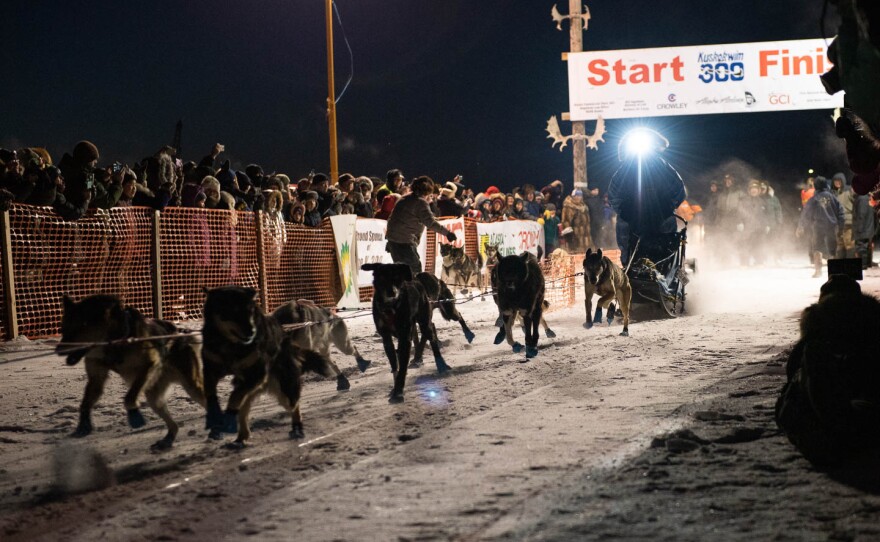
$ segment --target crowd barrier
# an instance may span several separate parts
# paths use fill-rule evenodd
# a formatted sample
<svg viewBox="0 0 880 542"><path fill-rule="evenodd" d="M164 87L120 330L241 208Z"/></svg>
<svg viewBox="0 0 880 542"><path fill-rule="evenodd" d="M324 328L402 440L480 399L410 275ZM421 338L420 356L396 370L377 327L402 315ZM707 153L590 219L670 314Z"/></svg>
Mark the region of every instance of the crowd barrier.
<svg viewBox="0 0 880 542"><path fill-rule="evenodd" d="M0 342L21 335L32 339L59 334L64 294L76 300L95 293L118 294L126 304L136 307L146 316L181 321L202 318L203 289L226 285L254 287L262 304L268 311L291 299L309 299L322 306L334 307L344 294L336 242L329 219L316 229L288 223L273 214L170 207L161 212L137 206L92 212L76 222L63 221L49 208L15 204L0 219ZM542 263L547 281L547 298L553 310L574 304L576 277L582 254ZM465 219L465 252L476 260L479 248L476 221ZM431 231L426 235L425 268L433 273L438 255L436 237ZM368 285L361 285L359 298L368 302L373 291Z"/></svg>

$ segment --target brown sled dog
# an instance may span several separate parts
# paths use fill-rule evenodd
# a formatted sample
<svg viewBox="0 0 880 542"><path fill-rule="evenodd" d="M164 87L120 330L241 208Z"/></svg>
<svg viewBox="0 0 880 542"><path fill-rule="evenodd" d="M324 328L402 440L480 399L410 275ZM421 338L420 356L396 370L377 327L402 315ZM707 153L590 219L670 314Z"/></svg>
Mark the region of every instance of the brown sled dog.
<svg viewBox="0 0 880 542"><path fill-rule="evenodd" d="M484 293L481 269L482 265L482 258L479 254L476 262L467 255L463 248L458 248L451 245L441 244L440 249L442 260L442 271L440 279L449 284L462 293L467 294L469 288L473 287Z"/></svg>
<svg viewBox="0 0 880 542"><path fill-rule="evenodd" d="M632 292L629 280L624 271L607 257L603 256L601 248L595 253L588 248L583 263L584 272L586 320L583 326L588 329L602 322L602 312L603 308L607 309L607 322L609 327L613 321L615 313L614 299L618 301L623 317L623 329L620 336L629 336L628 329ZM591 321L592 298L594 294L600 295L595 314Z"/></svg>
<svg viewBox="0 0 880 542"><path fill-rule="evenodd" d="M172 446L178 432L178 424L172 419L165 402L166 391L171 383L179 383L192 399L201 405L205 405L201 370L197 348L192 337L161 338L178 333L178 329L170 322L145 318L136 308L124 306L117 296L101 294L90 296L76 303L65 295L61 328L62 334L61 344L56 347L56 353L66 356L67 365L74 365L84 358L88 380L80 409L79 423L72 437L84 437L92 432L91 412L101 395L110 372L120 374L129 387L124 399L129 426L139 428L147 423L137 406L139 397L143 393L151 407L166 423L167 433L163 438L152 445L152 449L163 450ZM71 350L70 343L106 343L130 338L130 342Z"/></svg>
<svg viewBox="0 0 880 542"><path fill-rule="evenodd" d="M347 327L344 320L335 317L329 309L320 307L310 301L304 300L298 300L289 302L275 309L272 314L273 318L283 326L291 324L300 324L306 322L326 322L321 324L304 327L287 332L294 344L304 349L316 351L328 360L329 365L337 380L337 390L342 391L350 389L350 383L330 357L329 348L331 343L344 354L354 356L359 370L364 373L371 363L363 358L350 340Z"/></svg>
<svg viewBox="0 0 880 542"><path fill-rule="evenodd" d="M253 402L262 391L269 391L292 416L290 438L304 438L304 431L300 412L301 376L304 370L311 370L328 377L334 375L327 359L315 352L297 347L275 319L265 315L256 302L256 290L249 288L226 286L207 291L204 307L203 350L205 390L207 406L206 423L210 438L219 440L223 433L238 433L234 446L243 446L250 436L249 413ZM217 390L218 381L228 375L233 375L233 387L225 412L221 411Z"/></svg>

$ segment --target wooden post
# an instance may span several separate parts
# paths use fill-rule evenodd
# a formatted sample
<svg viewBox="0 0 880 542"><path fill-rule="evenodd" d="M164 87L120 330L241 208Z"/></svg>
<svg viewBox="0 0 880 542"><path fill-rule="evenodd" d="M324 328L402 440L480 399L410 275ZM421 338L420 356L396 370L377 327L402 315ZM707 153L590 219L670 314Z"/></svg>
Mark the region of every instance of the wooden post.
<svg viewBox="0 0 880 542"><path fill-rule="evenodd" d="M2 270L3 298L5 310L5 324L7 340L16 338L19 334L17 318L17 310L15 296L15 287L11 240L11 225L8 211L3 211L0 215L0 258L2 258Z"/></svg>
<svg viewBox="0 0 880 542"><path fill-rule="evenodd" d="M256 237L257 251L258 275L258 288L260 296L260 301L263 308L266 311L270 310L268 299L268 293L267 276L265 264L264 243L263 212L258 210L255 214Z"/></svg>
<svg viewBox="0 0 880 542"><path fill-rule="evenodd" d="M159 319L163 318L162 272L161 259L160 222L161 214L157 209L151 217L151 265L152 297L154 318Z"/></svg>
<svg viewBox="0 0 880 542"><path fill-rule="evenodd" d="M332 184L336 184L338 180L337 134L336 125L336 109L334 65L333 42L333 5L332 7L333 0L326 0L326 28L327 50L328 85L327 111L329 130L330 168L330 176Z"/></svg>
<svg viewBox="0 0 880 542"><path fill-rule="evenodd" d="M586 141L580 137L572 140L573 148L573 186L586 191L587 185L587 172ZM570 30L570 44L571 52L583 52L583 18L573 16L583 14L582 0L569 0ZM572 122L572 135L585 135L585 125L583 121Z"/></svg>

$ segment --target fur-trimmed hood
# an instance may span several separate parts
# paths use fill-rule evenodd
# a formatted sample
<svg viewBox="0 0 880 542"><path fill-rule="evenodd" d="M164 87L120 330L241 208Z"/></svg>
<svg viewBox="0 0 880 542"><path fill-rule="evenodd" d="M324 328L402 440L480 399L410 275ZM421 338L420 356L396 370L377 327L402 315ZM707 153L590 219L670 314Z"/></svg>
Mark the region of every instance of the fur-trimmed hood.
<svg viewBox="0 0 880 542"><path fill-rule="evenodd" d="M576 212L585 213L587 209L586 205L583 201L579 203L575 202L572 196L567 196L563 202L563 208L566 209L572 210Z"/></svg>

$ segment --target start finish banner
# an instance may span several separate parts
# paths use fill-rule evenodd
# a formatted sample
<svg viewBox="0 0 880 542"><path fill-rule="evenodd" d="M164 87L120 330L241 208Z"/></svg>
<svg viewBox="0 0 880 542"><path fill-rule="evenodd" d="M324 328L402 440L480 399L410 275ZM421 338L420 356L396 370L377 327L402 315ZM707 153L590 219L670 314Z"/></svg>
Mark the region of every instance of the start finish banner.
<svg viewBox="0 0 880 542"><path fill-rule="evenodd" d="M573 53L568 54L570 117L572 121L594 120L601 116L606 119L701 114L779 111L813 109L831 109L843 106L843 92L829 97L818 77L833 67L826 55L827 47L824 39L785 41Z"/></svg>
<svg viewBox="0 0 880 542"><path fill-rule="evenodd" d="M517 255L526 251L538 256L538 247L544 247L544 239L543 226L535 221L512 220L489 223L477 223L478 246L480 253L486 262L486 245L498 246L500 256Z"/></svg>

